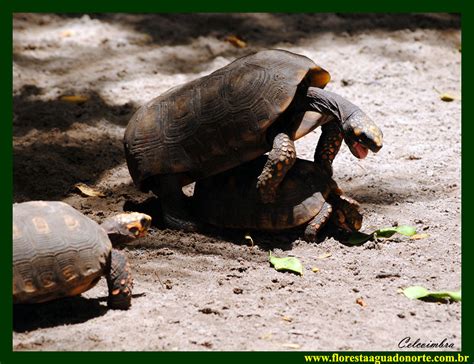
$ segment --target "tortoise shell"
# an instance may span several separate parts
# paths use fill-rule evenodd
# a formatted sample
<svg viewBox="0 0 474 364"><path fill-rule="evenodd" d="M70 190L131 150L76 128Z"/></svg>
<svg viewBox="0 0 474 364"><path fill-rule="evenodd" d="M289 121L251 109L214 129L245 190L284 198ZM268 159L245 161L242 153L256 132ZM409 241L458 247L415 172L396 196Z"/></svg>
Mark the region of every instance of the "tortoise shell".
<svg viewBox="0 0 474 364"><path fill-rule="evenodd" d="M112 246L107 234L97 223L82 214L64 202L43 201L34 201L13 204L13 303L38 303L61 297L77 295L93 287L102 276L111 252Z"/></svg>
<svg viewBox="0 0 474 364"><path fill-rule="evenodd" d="M266 155L255 160L214 176L196 182L193 199L196 216L203 222L226 228L243 228L275 231L287 229L303 225L318 215L329 196L337 187L336 183L323 171L313 163L305 160L297 159L293 167L279 186L275 202L265 204L261 202L256 186L258 176L266 161Z"/></svg>
<svg viewBox="0 0 474 364"><path fill-rule="evenodd" d="M313 86L323 88L330 79L329 73L304 56L281 50L266 50L243 57L208 75L172 89L142 106L131 119L125 132L124 143L128 167L135 184L143 190L148 190L146 181L149 177L165 174L183 174L183 184L226 170L255 158L270 150L271 146L268 142L267 131L290 106L299 87ZM290 115L293 124L299 125L304 115Z"/></svg>

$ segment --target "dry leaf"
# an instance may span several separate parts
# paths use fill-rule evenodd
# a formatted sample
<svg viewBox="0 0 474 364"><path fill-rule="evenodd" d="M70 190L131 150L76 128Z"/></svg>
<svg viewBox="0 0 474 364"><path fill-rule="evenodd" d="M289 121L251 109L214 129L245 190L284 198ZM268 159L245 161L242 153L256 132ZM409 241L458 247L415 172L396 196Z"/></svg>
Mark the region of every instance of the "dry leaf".
<svg viewBox="0 0 474 364"><path fill-rule="evenodd" d="M419 233L421 234L416 234L410 237L410 239L417 240L423 239L429 237L429 234L425 233Z"/></svg>
<svg viewBox="0 0 474 364"><path fill-rule="evenodd" d="M73 189L78 191L83 195L87 197L105 197L105 194L101 192L90 187L83 183L78 183L73 186Z"/></svg>
<svg viewBox="0 0 474 364"><path fill-rule="evenodd" d="M363 299L364 298L357 298L356 301L356 303L363 307L366 307L367 305Z"/></svg>
<svg viewBox="0 0 474 364"><path fill-rule="evenodd" d="M456 97L448 93L444 93L440 95L440 99L443 101L448 102L454 101L456 98Z"/></svg>
<svg viewBox="0 0 474 364"><path fill-rule="evenodd" d="M89 100L89 96L83 95L65 95L60 97L60 100L63 101L71 103L83 103Z"/></svg>
<svg viewBox="0 0 474 364"><path fill-rule="evenodd" d="M319 268L315 267L312 267L311 271L312 269L312 272L316 273L319 272Z"/></svg>
<svg viewBox="0 0 474 364"><path fill-rule="evenodd" d="M235 35L230 35L226 37L225 40L226 41L230 43L234 46L238 48L245 48L247 45L247 43Z"/></svg>
<svg viewBox="0 0 474 364"><path fill-rule="evenodd" d="M327 252L317 257L319 259L324 259L328 258L332 256L332 253L331 252Z"/></svg>
<svg viewBox="0 0 474 364"><path fill-rule="evenodd" d="M282 344L283 347L288 348L294 349L298 349L302 346L298 344L288 343Z"/></svg>
<svg viewBox="0 0 474 364"><path fill-rule="evenodd" d="M59 34L63 37L69 37L73 35L73 31L69 30L64 30L66 31L63 31Z"/></svg>

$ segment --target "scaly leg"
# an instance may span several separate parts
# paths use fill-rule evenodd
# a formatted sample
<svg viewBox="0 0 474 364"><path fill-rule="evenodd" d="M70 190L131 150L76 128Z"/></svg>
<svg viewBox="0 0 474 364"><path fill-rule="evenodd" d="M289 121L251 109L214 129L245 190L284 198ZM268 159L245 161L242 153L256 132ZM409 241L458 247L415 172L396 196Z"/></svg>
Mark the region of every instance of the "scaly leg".
<svg viewBox="0 0 474 364"><path fill-rule="evenodd" d="M280 184L288 170L292 167L296 159L296 152L294 142L290 139L288 135L284 133L281 133L276 135L273 142L273 147L268 156L268 159L257 181L257 188L261 196L262 202L267 203L274 201L278 185Z"/></svg>
<svg viewBox="0 0 474 364"><path fill-rule="evenodd" d="M108 306L113 309L128 309L131 305L131 299L133 282L128 261L123 253L114 249L111 252L109 270L106 275L109 292L108 302Z"/></svg>
<svg viewBox="0 0 474 364"><path fill-rule="evenodd" d="M308 224L305 230L305 239L311 242L316 242L317 238L317 235L319 231L329 219L333 210L332 206L327 202L325 202L320 211Z"/></svg>

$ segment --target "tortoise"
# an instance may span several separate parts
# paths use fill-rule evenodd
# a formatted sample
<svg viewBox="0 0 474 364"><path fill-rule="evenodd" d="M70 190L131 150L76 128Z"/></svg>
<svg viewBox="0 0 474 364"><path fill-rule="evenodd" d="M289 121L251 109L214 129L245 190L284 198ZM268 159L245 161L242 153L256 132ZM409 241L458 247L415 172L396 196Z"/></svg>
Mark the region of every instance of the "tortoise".
<svg viewBox="0 0 474 364"><path fill-rule="evenodd" d="M315 158L322 167L332 174L332 162L339 150L343 138L356 158L366 158L369 149L375 153L382 147L383 137L381 130L361 109L339 95L323 89L330 80L330 74L305 56L282 50L265 50L242 57L208 75L171 89L141 106L132 117L127 126L124 137L124 147L128 168L135 185L144 192L151 190L160 198L165 222L171 227L193 231L194 226L186 209L186 203L181 188L190 183L232 168L269 152L269 157L258 178L257 185L262 201L266 203L274 200L277 188L296 159L294 141L322 125L322 133L315 151Z"/></svg>
<svg viewBox="0 0 474 364"><path fill-rule="evenodd" d="M13 204L13 304L40 303L63 297L79 295L93 287L100 279L102 275L106 275L109 292L108 307L115 309L127 309L131 304L132 279L129 264L124 254L113 248L109 236L126 236L131 239L145 236L152 219L146 214L133 212L119 214L106 219L100 225L67 204L59 201L30 201Z"/></svg>
<svg viewBox="0 0 474 364"><path fill-rule="evenodd" d="M320 166L306 160L297 159L278 188L275 201L270 203L262 203L256 184L261 169L268 161L268 156L262 156L252 161L216 175L201 180L196 183L193 198L193 209L200 222L226 228L249 229L255 229L267 231L280 231L305 226L305 240L316 241L318 233L327 222L331 221L333 227L350 232L358 231L362 224L362 216L359 211L359 205L357 201L343 194L329 174Z"/></svg>

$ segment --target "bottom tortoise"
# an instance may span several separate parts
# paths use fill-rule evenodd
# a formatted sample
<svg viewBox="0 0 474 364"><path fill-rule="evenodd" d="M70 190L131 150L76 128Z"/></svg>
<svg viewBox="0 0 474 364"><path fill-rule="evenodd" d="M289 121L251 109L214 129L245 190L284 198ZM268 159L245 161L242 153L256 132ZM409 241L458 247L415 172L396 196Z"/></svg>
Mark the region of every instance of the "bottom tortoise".
<svg viewBox="0 0 474 364"><path fill-rule="evenodd" d="M130 308L132 281L129 264L124 254L112 248L111 238L125 236L131 239L144 236L151 222L151 218L147 215L133 212L119 214L107 219L100 225L65 203L52 201L33 201L13 204L13 302L17 304L46 302L58 298L78 295L90 289L100 280L101 276L106 275L109 292L108 304L109 308L124 309Z"/></svg>
<svg viewBox="0 0 474 364"><path fill-rule="evenodd" d="M267 161L267 156L261 156L255 160L220 174L201 180L196 183L193 201L196 216L204 223L226 228L251 229L270 231L278 231L301 226L305 226L305 238L310 241L316 241L318 231L330 220L335 227L351 232L360 230L362 223L362 216L359 211L359 204L354 200L344 195L335 182L322 168L309 161L298 159L278 188L275 202L269 203L262 202L256 186L261 169Z"/></svg>

